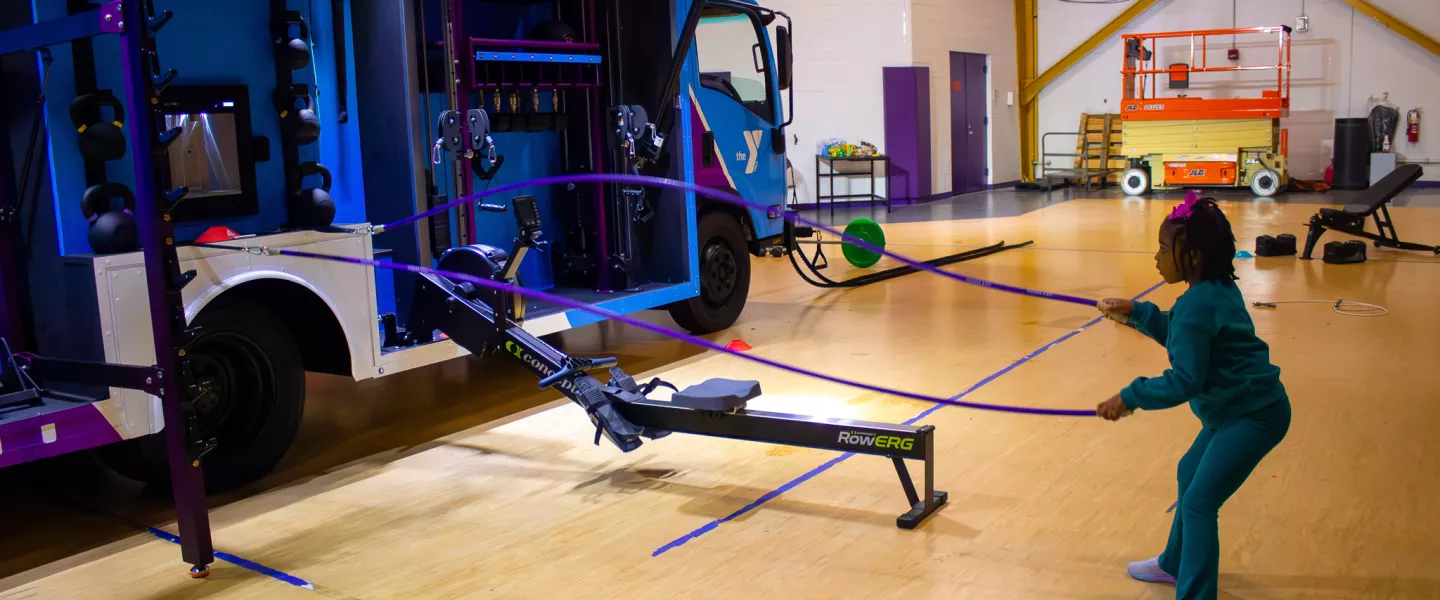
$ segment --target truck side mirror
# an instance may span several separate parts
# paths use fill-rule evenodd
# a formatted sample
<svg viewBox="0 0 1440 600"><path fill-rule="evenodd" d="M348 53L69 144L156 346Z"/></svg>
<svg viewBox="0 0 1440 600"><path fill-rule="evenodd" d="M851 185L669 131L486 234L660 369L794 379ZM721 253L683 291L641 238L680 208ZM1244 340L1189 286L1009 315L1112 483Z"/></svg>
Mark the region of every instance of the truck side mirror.
<svg viewBox="0 0 1440 600"><path fill-rule="evenodd" d="M789 30L783 26L778 26L776 36L778 81L780 90L788 90L792 84L793 59L791 39Z"/></svg>

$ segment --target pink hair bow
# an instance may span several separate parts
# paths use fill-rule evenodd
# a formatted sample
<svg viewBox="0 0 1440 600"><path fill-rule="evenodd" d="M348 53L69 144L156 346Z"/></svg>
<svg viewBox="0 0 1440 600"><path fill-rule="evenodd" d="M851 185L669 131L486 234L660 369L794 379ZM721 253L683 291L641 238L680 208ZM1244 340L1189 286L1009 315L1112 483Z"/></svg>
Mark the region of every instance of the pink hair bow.
<svg viewBox="0 0 1440 600"><path fill-rule="evenodd" d="M1178 206L1174 209L1167 220L1173 220L1186 218L1190 216L1194 206L1200 198L1200 196L1197 190L1192 189L1187 192L1185 200Z"/></svg>

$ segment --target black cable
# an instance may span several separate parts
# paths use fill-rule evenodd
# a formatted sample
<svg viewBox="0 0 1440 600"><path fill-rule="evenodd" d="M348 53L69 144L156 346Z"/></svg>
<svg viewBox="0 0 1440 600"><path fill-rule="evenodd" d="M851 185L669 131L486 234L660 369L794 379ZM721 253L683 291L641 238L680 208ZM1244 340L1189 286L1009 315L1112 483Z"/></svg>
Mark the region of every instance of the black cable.
<svg viewBox="0 0 1440 600"><path fill-rule="evenodd" d="M427 13L425 9L426 2L423 0L418 3L417 11L419 12L420 38L419 58L422 66L421 96L422 102L422 118L426 124L424 129L428 131L431 125L430 94L431 84L429 68L429 49L426 25ZM430 187L438 191L437 176L433 164L431 169L427 169ZM426 140L426 144L431 144L434 140Z"/></svg>
<svg viewBox="0 0 1440 600"><path fill-rule="evenodd" d="M789 253L792 265L801 278L813 286L825 288L848 288L859 287L892 279L917 272L918 268L906 265L841 281L835 281L820 273L811 260L798 246ZM939 267L980 258L1008 250L1024 247L1033 244L1033 240L1017 244L1007 245L1002 241L993 245L926 261L928 265ZM801 269L795 258L796 253L800 255L800 260L811 270L808 274ZM818 278L818 283L810 277Z"/></svg>
<svg viewBox="0 0 1440 600"><path fill-rule="evenodd" d="M40 51L44 68L41 81L40 91L37 97L35 112L23 162L15 214L18 222L19 217L23 214L23 209L28 193L31 172L36 169L34 162L44 115L44 108L50 72L53 61L51 53L48 49ZM28 241L29 235L33 228L34 213L33 208L21 233L21 240ZM25 254L28 261L28 242Z"/></svg>

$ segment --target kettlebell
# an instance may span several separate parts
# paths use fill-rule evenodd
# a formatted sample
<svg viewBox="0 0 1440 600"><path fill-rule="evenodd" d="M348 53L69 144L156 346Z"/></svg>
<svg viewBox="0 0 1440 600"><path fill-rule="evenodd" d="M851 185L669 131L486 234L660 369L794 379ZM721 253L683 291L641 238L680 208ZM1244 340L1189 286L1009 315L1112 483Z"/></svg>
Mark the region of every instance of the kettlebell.
<svg viewBox="0 0 1440 600"><path fill-rule="evenodd" d="M126 152L126 140L122 129L125 119L124 106L109 90L85 94L75 99L69 107L70 118L79 135L79 151L86 160L113 161L124 157ZM86 118L88 112L109 106L113 112L113 118L109 121L103 121L98 117Z"/></svg>
<svg viewBox="0 0 1440 600"><path fill-rule="evenodd" d="M321 132L320 119L314 109L314 100L310 95L308 86L301 84L295 84L287 88L276 89L275 96L276 106L282 120L291 130L294 144L302 146L317 142ZM300 99L304 99L303 108L295 111Z"/></svg>
<svg viewBox="0 0 1440 600"><path fill-rule="evenodd" d="M96 254L116 254L135 250L137 246L138 232L132 213L135 207L135 198L133 193L124 183L111 182L91 186L82 194L81 205L82 212L90 224L87 234L87 238L92 249ZM114 211L112 199L122 199L123 209Z"/></svg>
<svg viewBox="0 0 1440 600"><path fill-rule="evenodd" d="M297 98L303 97L305 101L305 108L300 109L297 114L297 125L295 130L294 139L296 145L302 146L314 143L320 138L321 130L320 119L314 109L314 99L306 92L303 96L297 96Z"/></svg>
<svg viewBox="0 0 1440 600"><path fill-rule="evenodd" d="M309 37L308 26L303 19L297 18L288 20L280 24L283 29L280 33L275 43L275 55L278 63L287 67L292 70L298 70L306 68L310 62L310 48L307 41ZM292 24L298 27L298 36L292 38L289 34L289 28Z"/></svg>
<svg viewBox="0 0 1440 600"><path fill-rule="evenodd" d="M336 210L333 200L329 192L332 184L332 176L327 168L316 162L302 163L300 168L302 177L320 175L322 180L319 188L305 188L295 193L291 198L288 208L290 225L294 227L315 229L327 227L333 223Z"/></svg>

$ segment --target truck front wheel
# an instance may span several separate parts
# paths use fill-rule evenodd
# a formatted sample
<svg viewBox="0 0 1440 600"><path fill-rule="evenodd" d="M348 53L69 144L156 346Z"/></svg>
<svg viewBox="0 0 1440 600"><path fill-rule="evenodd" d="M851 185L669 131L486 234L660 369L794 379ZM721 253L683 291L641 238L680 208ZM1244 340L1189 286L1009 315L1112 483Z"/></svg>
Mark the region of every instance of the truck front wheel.
<svg viewBox="0 0 1440 600"><path fill-rule="evenodd" d="M750 285L751 268L743 225L734 216L722 211L711 211L701 215L698 225L698 236L700 291L695 297L669 306L671 317L683 328L695 334L708 334L728 328L736 322L746 303Z"/></svg>
<svg viewBox="0 0 1440 600"><path fill-rule="evenodd" d="M293 443L301 422L305 396L304 371L298 345L280 321L263 308L230 303L206 308L193 322L200 334L186 351L189 373L181 373L186 407L196 415L200 436L215 439L218 445L202 459L206 488L209 493L225 492L253 482L271 472ZM169 473L163 432L103 448L100 457L122 475L147 483L168 484ZM165 427L184 427L183 423L165 423Z"/></svg>

